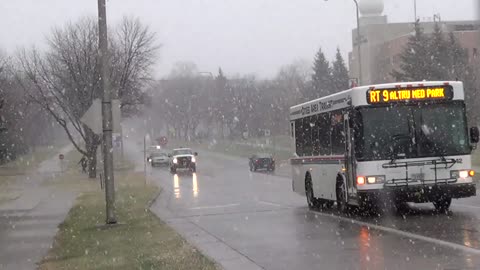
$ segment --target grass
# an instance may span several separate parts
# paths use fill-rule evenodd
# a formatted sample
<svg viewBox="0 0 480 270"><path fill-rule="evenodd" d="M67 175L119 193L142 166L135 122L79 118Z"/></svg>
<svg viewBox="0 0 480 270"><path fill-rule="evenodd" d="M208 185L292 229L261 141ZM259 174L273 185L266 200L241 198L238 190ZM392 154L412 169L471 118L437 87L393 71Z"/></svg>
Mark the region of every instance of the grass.
<svg viewBox="0 0 480 270"><path fill-rule="evenodd" d="M89 270L94 269L189 269L216 269L215 264L209 260L187 243L169 227L158 219L149 209L149 203L159 192L157 187L144 185L143 173L133 173L129 171L124 171L116 175L116 184L118 188L116 195L116 203L117 215L120 225L108 228L104 227L105 214L104 193L100 191L92 191L86 192L78 198L76 203L60 227L53 247L38 269L44 270L71 269Z"/></svg>
<svg viewBox="0 0 480 270"><path fill-rule="evenodd" d="M44 147L37 147L34 152L21 156L20 156L15 160L0 166L0 176L4 176L21 175L33 170L37 168L40 163L52 157L58 152L59 148L54 146L46 146Z"/></svg>
<svg viewBox="0 0 480 270"><path fill-rule="evenodd" d="M225 140L219 140L214 143L202 142L204 143L191 142L187 142L179 140L172 140L169 145L171 148L183 146L188 147L208 150L214 152L221 153L229 155L238 156L246 158L251 156L256 153L269 153L273 154L279 160L285 160L290 159L291 155L290 151L279 149L274 150L269 147L264 147L260 144L255 145L237 144L231 141ZM243 142L255 143L256 140L252 139Z"/></svg>
<svg viewBox="0 0 480 270"><path fill-rule="evenodd" d="M0 166L0 204L17 199L21 194L21 192L12 188L12 184L20 178L25 177L30 173L37 169L40 163L52 157L56 154L59 148L54 146L49 146L47 147L40 147L36 148L35 152L30 153L19 157L15 160L11 162L4 164Z"/></svg>

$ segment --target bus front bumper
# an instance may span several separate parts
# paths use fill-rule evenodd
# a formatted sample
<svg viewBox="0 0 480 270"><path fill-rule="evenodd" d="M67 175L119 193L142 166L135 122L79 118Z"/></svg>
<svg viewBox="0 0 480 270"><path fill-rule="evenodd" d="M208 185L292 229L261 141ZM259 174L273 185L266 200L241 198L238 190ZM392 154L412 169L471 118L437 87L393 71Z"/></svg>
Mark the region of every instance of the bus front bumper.
<svg viewBox="0 0 480 270"><path fill-rule="evenodd" d="M379 199L383 199L387 198L394 199L399 201L420 203L431 202L443 197L447 197L455 199L476 196L476 185L472 183L467 183L465 184L448 184L426 185L416 185L393 187L384 187L383 189L358 191L359 197L361 202L376 201Z"/></svg>

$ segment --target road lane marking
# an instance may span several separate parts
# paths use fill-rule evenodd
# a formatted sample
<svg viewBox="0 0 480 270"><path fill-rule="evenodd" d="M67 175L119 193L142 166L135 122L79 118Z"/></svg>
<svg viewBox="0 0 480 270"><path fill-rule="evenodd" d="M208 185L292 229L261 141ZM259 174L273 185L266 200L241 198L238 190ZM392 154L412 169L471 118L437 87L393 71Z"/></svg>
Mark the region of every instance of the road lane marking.
<svg viewBox="0 0 480 270"><path fill-rule="evenodd" d="M463 204L459 204L455 203L456 204L452 204L452 206L457 206L467 208L480 209L480 208L479 206L475 206Z"/></svg>
<svg viewBox="0 0 480 270"><path fill-rule="evenodd" d="M208 206L204 206L189 208L191 210L195 210L208 209L212 209L225 208L238 206L241 204L228 204L224 205Z"/></svg>
<svg viewBox="0 0 480 270"><path fill-rule="evenodd" d="M261 200L257 201L262 204L264 204L272 206L282 207L283 205L276 203L265 201Z"/></svg>
<svg viewBox="0 0 480 270"><path fill-rule="evenodd" d="M357 225L364 226L368 228L386 232L409 238L423 241L451 248L455 250L460 250L466 252L475 254L480 256L480 250L475 248L470 247L463 245L450 242L434 238L420 235L400 230L389 227L382 226L345 217L307 210L309 212L323 216L333 218L331 217L337 218L343 221L349 222Z"/></svg>

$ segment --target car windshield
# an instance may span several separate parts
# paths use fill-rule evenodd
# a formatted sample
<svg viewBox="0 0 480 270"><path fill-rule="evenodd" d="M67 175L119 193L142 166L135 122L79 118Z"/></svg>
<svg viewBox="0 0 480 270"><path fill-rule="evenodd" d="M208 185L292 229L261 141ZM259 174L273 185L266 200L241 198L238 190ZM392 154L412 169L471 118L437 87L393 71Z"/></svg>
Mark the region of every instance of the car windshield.
<svg viewBox="0 0 480 270"><path fill-rule="evenodd" d="M160 152L156 153L154 153L153 152L152 157L164 157L168 156L168 154L164 152Z"/></svg>
<svg viewBox="0 0 480 270"><path fill-rule="evenodd" d="M372 108L364 108L360 109L361 120L361 127L357 141L356 153L359 160L385 160L394 158L407 158L434 157L452 155L462 155L471 153L469 145L464 106L460 103L453 104L406 105Z"/></svg>
<svg viewBox="0 0 480 270"><path fill-rule="evenodd" d="M272 155L268 154L258 154L253 157L255 158L265 159L272 158Z"/></svg>
<svg viewBox="0 0 480 270"><path fill-rule="evenodd" d="M192 150L188 149L176 149L178 150L174 150L173 153L174 156L181 155L191 155L193 154Z"/></svg>

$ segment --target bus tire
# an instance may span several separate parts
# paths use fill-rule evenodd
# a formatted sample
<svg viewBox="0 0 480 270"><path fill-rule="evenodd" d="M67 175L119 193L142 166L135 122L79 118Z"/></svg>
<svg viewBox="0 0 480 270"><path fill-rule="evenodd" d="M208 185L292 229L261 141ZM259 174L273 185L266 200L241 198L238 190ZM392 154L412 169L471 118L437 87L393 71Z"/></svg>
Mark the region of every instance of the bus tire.
<svg viewBox="0 0 480 270"><path fill-rule="evenodd" d="M448 197L441 197L433 202L433 203L435 207L438 212L446 212L448 211L452 201L452 199Z"/></svg>
<svg viewBox="0 0 480 270"><path fill-rule="evenodd" d="M325 209L331 209L333 206L335 202L336 201L327 200L324 205Z"/></svg>
<svg viewBox="0 0 480 270"><path fill-rule="evenodd" d="M310 174L307 174L305 178L305 191L307 199L307 202L309 209L317 209L320 205L319 206L320 202L317 198L315 198L313 190L313 185L312 180Z"/></svg>
<svg viewBox="0 0 480 270"><path fill-rule="evenodd" d="M338 176L337 178L336 185L336 195L337 201L336 199L337 207L338 211L343 213L348 211L348 204L346 198L346 189L345 182L342 177Z"/></svg>

